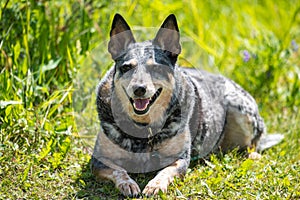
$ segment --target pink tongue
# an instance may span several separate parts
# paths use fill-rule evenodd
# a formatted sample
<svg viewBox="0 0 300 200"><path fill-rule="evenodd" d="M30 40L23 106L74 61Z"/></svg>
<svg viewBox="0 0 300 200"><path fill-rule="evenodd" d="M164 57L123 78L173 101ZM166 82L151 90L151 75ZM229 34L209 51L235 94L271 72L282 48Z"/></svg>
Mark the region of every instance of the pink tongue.
<svg viewBox="0 0 300 200"><path fill-rule="evenodd" d="M149 104L150 100L151 99L134 99L134 103L133 104L136 110L138 110L142 111L146 109L148 104Z"/></svg>

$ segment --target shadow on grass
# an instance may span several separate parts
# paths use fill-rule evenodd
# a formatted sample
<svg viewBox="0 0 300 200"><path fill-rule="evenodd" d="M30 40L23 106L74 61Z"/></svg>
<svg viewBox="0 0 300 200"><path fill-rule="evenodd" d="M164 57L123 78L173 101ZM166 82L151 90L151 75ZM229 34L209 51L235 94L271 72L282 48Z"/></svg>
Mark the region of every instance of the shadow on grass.
<svg viewBox="0 0 300 200"><path fill-rule="evenodd" d="M79 173L73 184L74 188L78 191L74 194L76 199L126 199L117 189L112 181L98 179L91 173L90 168L90 164L91 160L87 161L89 162L84 162L81 167L81 171ZM142 191L147 184L158 172L150 172L152 173L140 174L128 174L132 179L136 181ZM205 162L210 160L209 156L206 158L197 158L191 159L191 162L189 166L190 169L193 169L197 166L205 166L208 164ZM237 156L245 156L245 151L240 151L236 150L231 152L232 157ZM223 153L215 154L218 159L223 160L224 157Z"/></svg>
<svg viewBox="0 0 300 200"><path fill-rule="evenodd" d="M90 168L90 160L84 163L81 167L81 171L73 184L74 187L77 188L77 192L75 194L76 199L113 199L127 199L117 189L112 181L98 179L91 173ZM141 190L145 187L150 180L158 173L156 172L150 172L152 173L138 174L129 174L130 177L137 182ZM205 165L204 159L198 159L190 162L190 168L194 168L196 166L201 165Z"/></svg>
<svg viewBox="0 0 300 200"><path fill-rule="evenodd" d="M117 189L112 181L103 180L99 179L96 179L90 170L90 164L91 160L89 162L84 164L82 167L81 173L75 181L74 184L76 188L80 188L75 195L77 200L78 199L126 199ZM129 174L129 176L135 180L138 184L142 190L151 179L155 176L156 172L151 172L153 173L141 174Z"/></svg>
<svg viewBox="0 0 300 200"><path fill-rule="evenodd" d="M97 180L91 172L90 169L90 160L89 162L82 165L81 169L82 169L80 174L76 180L75 180L74 184L76 188L80 188L81 189L77 191L76 195L76 199L124 199L124 198L115 187L113 183L114 182L109 181Z"/></svg>

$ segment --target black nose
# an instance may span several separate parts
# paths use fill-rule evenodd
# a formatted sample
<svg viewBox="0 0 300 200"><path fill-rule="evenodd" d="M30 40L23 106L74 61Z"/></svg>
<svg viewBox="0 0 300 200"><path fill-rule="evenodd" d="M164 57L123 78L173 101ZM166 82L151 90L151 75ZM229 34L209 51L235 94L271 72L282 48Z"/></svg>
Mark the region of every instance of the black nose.
<svg viewBox="0 0 300 200"><path fill-rule="evenodd" d="M144 86L137 86L133 88L134 94L139 97L143 96L146 92L146 87Z"/></svg>

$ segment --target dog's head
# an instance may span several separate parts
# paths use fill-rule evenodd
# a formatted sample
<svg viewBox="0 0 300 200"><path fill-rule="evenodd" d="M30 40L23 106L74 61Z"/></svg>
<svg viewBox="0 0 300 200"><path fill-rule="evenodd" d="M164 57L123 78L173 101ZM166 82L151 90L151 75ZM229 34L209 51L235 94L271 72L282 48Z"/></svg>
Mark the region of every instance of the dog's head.
<svg viewBox="0 0 300 200"><path fill-rule="evenodd" d="M121 15L117 14L114 17L110 34L110 40L108 45L108 49L115 62L114 88L119 104L122 108L123 112L136 122L144 124L148 124L161 119L168 108L172 97L175 85L174 70L178 55L181 51L181 47L179 41L179 32L177 22L174 15L169 15L163 23L153 40L142 42L136 42L130 28Z"/></svg>

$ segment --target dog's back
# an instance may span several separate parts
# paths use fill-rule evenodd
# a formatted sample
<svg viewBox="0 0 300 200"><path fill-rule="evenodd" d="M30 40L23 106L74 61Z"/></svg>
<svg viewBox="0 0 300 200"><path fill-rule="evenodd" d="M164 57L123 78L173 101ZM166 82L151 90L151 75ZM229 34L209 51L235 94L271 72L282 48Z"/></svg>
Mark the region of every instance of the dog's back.
<svg viewBox="0 0 300 200"><path fill-rule="evenodd" d="M193 156L202 157L217 150L221 150L226 151L238 147L242 149L248 147L255 146L259 137L264 133L265 127L264 123L259 114L256 102L251 95L234 82L220 75L212 74L202 70L187 68L181 68L181 69L191 81L196 92L196 98L198 109L193 112L196 113L201 113L200 118L200 127L194 130L194 132L190 135L195 136L193 142ZM192 118L190 123L194 123L194 119Z"/></svg>

